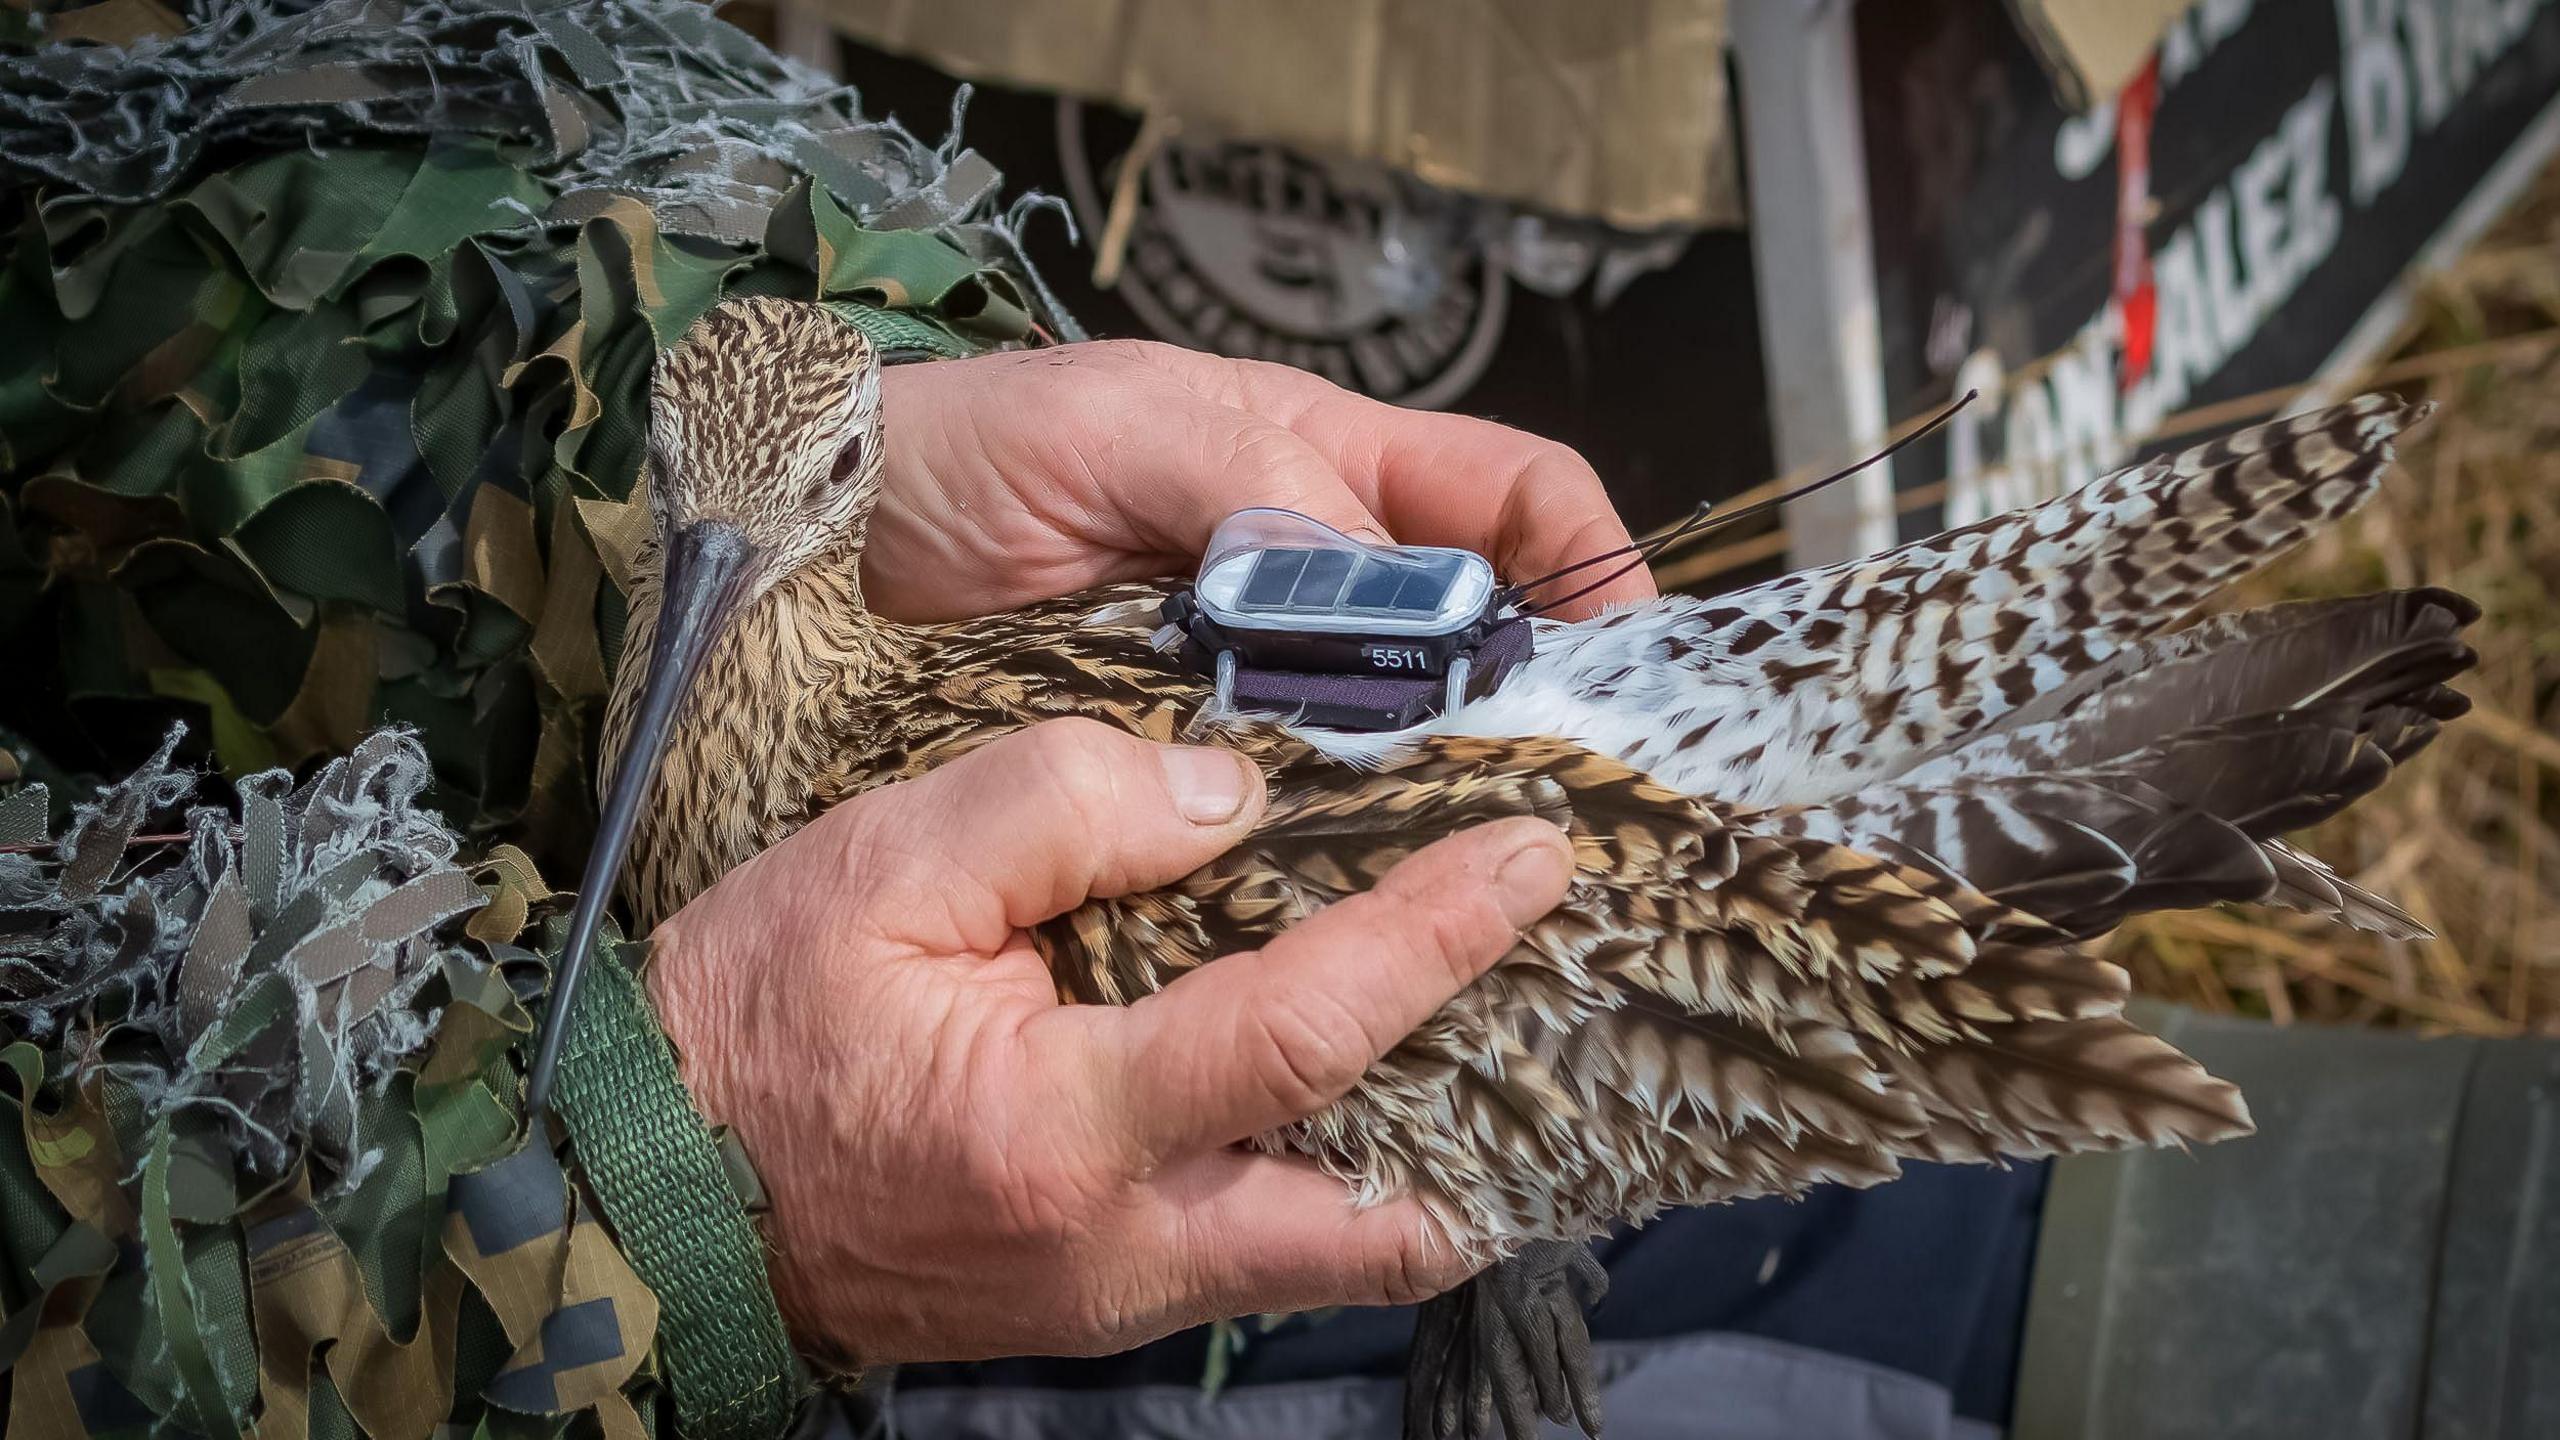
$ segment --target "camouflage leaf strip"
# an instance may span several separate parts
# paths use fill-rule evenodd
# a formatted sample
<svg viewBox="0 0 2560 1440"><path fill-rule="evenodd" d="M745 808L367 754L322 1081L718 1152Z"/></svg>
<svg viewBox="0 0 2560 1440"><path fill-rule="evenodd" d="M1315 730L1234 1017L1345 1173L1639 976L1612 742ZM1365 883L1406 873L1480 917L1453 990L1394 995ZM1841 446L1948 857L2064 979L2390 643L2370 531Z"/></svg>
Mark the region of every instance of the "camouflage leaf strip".
<svg viewBox="0 0 2560 1440"><path fill-rule="evenodd" d="M533 506L497 485L482 485L473 492L464 534L464 580L529 622L540 615L543 598L544 576Z"/></svg>
<svg viewBox="0 0 2560 1440"><path fill-rule="evenodd" d="M645 473L627 500L618 502L598 497L578 496L575 502L578 514L607 576L618 590L629 593L638 554L649 538L652 524L648 504L648 481Z"/></svg>
<svg viewBox="0 0 2560 1440"><path fill-rule="evenodd" d="M280 905L286 855L283 812L279 797L270 790L252 786L244 792L242 810L243 834L241 864L252 915L261 920L273 920Z"/></svg>
<svg viewBox="0 0 2560 1440"><path fill-rule="evenodd" d="M494 1403L524 1413L566 1413L621 1401L621 1389L648 1356L658 1323L657 1300L613 1247L599 1223L582 1209L571 1235L554 1306L543 1318L536 1336L522 1347L483 1392Z"/></svg>
<svg viewBox="0 0 2560 1440"><path fill-rule="evenodd" d="M41 1328L11 1371L10 1402L5 1433L13 1440L97 1440L98 1436L144 1435L158 1417L115 1379L84 1332L76 1324Z"/></svg>
<svg viewBox="0 0 2560 1440"><path fill-rule="evenodd" d="M227 871L207 901L178 973L178 996L182 1029L191 1035L210 1028L230 995L248 955L254 935L248 899L238 871Z"/></svg>
<svg viewBox="0 0 2560 1440"><path fill-rule="evenodd" d="M43 1078L44 1054L30 1041L17 1041L0 1052L0 1064L14 1080L24 1143L41 1182L74 1222L87 1223L113 1238L133 1233L134 1212L121 1184L125 1168L111 1128L92 1087L76 1091L60 1112L47 1114L36 1099Z"/></svg>
<svg viewBox="0 0 2560 1440"><path fill-rule="evenodd" d="M552 544L552 572L544 606L531 643L532 657L548 683L567 700L603 694L605 681L602 655L593 616L602 570L594 550L577 531L573 507L561 506L555 513Z"/></svg>
<svg viewBox="0 0 2560 1440"><path fill-rule="evenodd" d="M146 814L140 796L121 790L103 799L99 808L86 821L75 826L63 849L68 853L59 883L63 897L74 903L85 901L97 894L120 861Z"/></svg>
<svg viewBox="0 0 2560 1440"><path fill-rule="evenodd" d="M303 939L286 956L284 962L315 987L337 979L383 955L383 951L485 903L481 892L460 869L441 869L422 874L380 896L357 913Z"/></svg>
<svg viewBox="0 0 2560 1440"><path fill-rule="evenodd" d="M94 4L48 13L42 33L46 44L63 44L78 41L126 47L140 41L177 35L185 29L185 21L157 0L103 0Z"/></svg>
<svg viewBox="0 0 2560 1440"><path fill-rule="evenodd" d="M118 1256L117 1247L95 1228L84 1224L70 1225L26 1274L33 1287L24 1304L0 1324L0 1371L7 1371L25 1355L49 1321L56 1325L72 1325L84 1311L98 1281L107 1276Z"/></svg>
<svg viewBox="0 0 2560 1440"><path fill-rule="evenodd" d="M444 1245L494 1310L516 1353L491 1381L484 1394L494 1403L524 1414L562 1414L603 1405L616 1397L647 1355L657 1329L657 1299L616 1251L596 1218L573 1205L555 1156L547 1147L528 1145L484 1170L454 1177L449 1192Z"/></svg>
<svg viewBox="0 0 2560 1440"><path fill-rule="evenodd" d="M309 1432L312 1353L325 1344L328 1372L351 1414L370 1440L424 1440L452 1408L453 1345L464 1277L454 1266L437 1265L424 1286L417 1331L406 1344L396 1342L368 1300L361 1271L341 1240L300 1194L248 1226L248 1267L261 1354L259 1440L299 1440Z"/></svg>
<svg viewBox="0 0 2560 1440"><path fill-rule="evenodd" d="M476 139L430 141L426 155L383 224L359 251L359 261L370 262L392 257L408 257L431 263L489 232L521 228L548 198L544 186L501 154L492 142Z"/></svg>
<svg viewBox="0 0 2560 1440"><path fill-rule="evenodd" d="M48 838L50 796L47 787L40 783L29 783L0 800L0 845L22 846L39 844Z"/></svg>
<svg viewBox="0 0 2560 1440"><path fill-rule="evenodd" d="M490 877L485 891L489 904L464 925L467 936L484 942L511 943L523 931L532 906L552 897L553 892L543 882L532 860L518 846L501 844L493 848L477 869Z"/></svg>
<svg viewBox="0 0 2560 1440"><path fill-rule="evenodd" d="M293 699L268 727L267 767L299 763L315 755L343 752L379 717L375 701L379 628L372 614L332 606L320 622L311 655ZM245 770L225 759L232 774Z"/></svg>
<svg viewBox="0 0 2560 1440"><path fill-rule="evenodd" d="M461 869L442 869L419 875L366 908L361 921L364 937L373 944L387 946L410 939L484 904L486 900Z"/></svg>
<svg viewBox="0 0 2560 1440"><path fill-rule="evenodd" d="M206 1344L184 1250L177 1234L172 1213L169 1173L175 1137L166 1119L154 1127L142 1174L142 1227L146 1272L175 1370L183 1416L197 1432L217 1440L241 1440L239 1420L224 1400L224 1389Z"/></svg>

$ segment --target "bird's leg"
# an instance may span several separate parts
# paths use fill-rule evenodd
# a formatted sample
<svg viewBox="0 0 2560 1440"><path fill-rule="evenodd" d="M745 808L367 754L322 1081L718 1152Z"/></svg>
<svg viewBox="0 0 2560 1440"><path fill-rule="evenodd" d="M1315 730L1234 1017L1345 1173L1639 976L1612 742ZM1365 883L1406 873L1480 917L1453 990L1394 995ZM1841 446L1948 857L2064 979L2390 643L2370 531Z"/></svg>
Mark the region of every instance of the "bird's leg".
<svg viewBox="0 0 2560 1440"><path fill-rule="evenodd" d="M1503 1440L1535 1440L1538 1417L1579 1426L1596 1440L1602 1431L1598 1387L1593 1375L1586 1309L1606 1294L1607 1276L1585 1244L1535 1241L1458 1288L1421 1305L1406 1377L1404 1440L1493 1440L1498 1422Z"/></svg>

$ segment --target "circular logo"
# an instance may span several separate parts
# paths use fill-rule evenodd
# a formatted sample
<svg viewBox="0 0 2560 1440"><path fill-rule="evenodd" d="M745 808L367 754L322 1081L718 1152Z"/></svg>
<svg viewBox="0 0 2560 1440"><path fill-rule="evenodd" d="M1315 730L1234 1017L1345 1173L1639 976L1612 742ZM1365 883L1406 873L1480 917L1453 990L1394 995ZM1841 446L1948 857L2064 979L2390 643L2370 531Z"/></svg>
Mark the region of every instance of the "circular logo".
<svg viewBox="0 0 2560 1440"><path fill-rule="evenodd" d="M1290 364L1380 399L1429 409L1453 402L1480 377L1501 334L1508 298L1506 274L1459 227L1414 209L1409 184L1373 165L1305 157L1275 145L1173 137L1144 159L1118 290L1155 336L1196 349ZM1106 167L1087 146L1082 103L1061 100L1058 126L1064 171L1080 223L1088 234L1101 235L1108 221Z"/></svg>

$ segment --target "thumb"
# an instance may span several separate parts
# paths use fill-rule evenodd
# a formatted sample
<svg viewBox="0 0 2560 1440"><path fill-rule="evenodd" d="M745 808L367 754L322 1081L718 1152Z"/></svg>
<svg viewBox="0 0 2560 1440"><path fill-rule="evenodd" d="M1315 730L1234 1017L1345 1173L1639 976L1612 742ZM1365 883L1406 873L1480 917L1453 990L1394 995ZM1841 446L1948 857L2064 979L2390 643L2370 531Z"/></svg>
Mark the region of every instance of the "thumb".
<svg viewBox="0 0 2560 1440"><path fill-rule="evenodd" d="M1545 820L1523 817L1486 824L1442 839L1403 860L1371 890L1327 906L1253 955L1233 956L1192 970L1127 1012L1129 1117L1140 1152L1165 1159L1204 1147L1224 1145L1312 1114L1350 1090L1369 1066L1514 947L1521 932L1563 899L1575 864L1565 834ZM1180 1106L1161 1103L1168 1094L1185 1097Z"/></svg>
<svg viewBox="0 0 2560 1440"><path fill-rule="evenodd" d="M1016 930L1064 913L1087 899L1161 886L1186 875L1230 848L1259 818L1266 799L1262 775L1245 756L1217 747L1159 745L1091 720L1063 719L1041 724L991 742L915 780L885 788L820 820L859 813L860 844L880 883L892 894L910 894L918 903L901 907L911 925L919 915L947 914L958 933L946 937L956 944L992 953Z"/></svg>

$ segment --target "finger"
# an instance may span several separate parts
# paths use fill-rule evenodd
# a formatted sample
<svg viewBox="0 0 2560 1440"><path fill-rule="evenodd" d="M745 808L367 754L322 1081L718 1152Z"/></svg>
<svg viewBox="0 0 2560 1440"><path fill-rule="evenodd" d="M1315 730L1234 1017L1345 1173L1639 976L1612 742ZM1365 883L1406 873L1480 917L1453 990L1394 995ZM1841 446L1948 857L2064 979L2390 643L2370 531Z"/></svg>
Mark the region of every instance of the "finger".
<svg viewBox="0 0 2560 1440"><path fill-rule="evenodd" d="M1198 1293L1215 1313L1294 1312L1336 1305L1415 1304L1463 1282L1479 1266L1458 1249L1423 1204L1409 1195L1362 1208L1340 1181L1299 1158L1220 1150L1191 1158L1160 1181L1160 1192L1179 1207L1182 1253L1175 1259L1193 1276Z"/></svg>
<svg viewBox="0 0 2560 1440"><path fill-rule="evenodd" d="M1399 863L1371 891L1329 905L1254 955L1230 957L1192 971L1118 1017L1128 1045L1126 1122L1142 1157L1160 1157L1233 1142L1308 1115L1343 1095L1371 1063L1511 949L1520 931L1563 898L1573 863L1563 833L1546 821L1527 817L1491 823L1438 841ZM1161 1097L1179 1094L1186 1103L1167 1106Z"/></svg>
<svg viewBox="0 0 2560 1440"><path fill-rule="evenodd" d="M1342 389L1316 377L1274 366L1251 366L1242 392L1245 402L1279 418L1343 479L1359 502L1402 542L1457 546L1488 555L1506 579L1523 580L1625 546L1631 540L1594 469L1572 448L1493 422L1468 416L1408 410ZM1639 566L1558 613L1569 618L1656 594L1649 571ZM1597 566L1556 587L1557 595L1602 578L1611 567Z"/></svg>
<svg viewBox="0 0 2560 1440"><path fill-rule="evenodd" d="M1506 580L1526 580L1628 546L1632 541L1592 467L1572 448L1474 417L1394 411L1395 420L1350 421L1332 433L1343 436L1341 453L1327 453L1353 489L1395 534L1409 542L1456 545L1488 555ZM1556 612L1565 619L1587 615L1611 605L1643 601L1657 594L1649 570L1641 564L1610 578L1616 560L1567 578L1548 592L1555 597L1606 578L1607 583ZM1344 399L1391 411L1377 402L1346 394Z"/></svg>
<svg viewBox="0 0 2560 1440"><path fill-rule="evenodd" d="M1264 781L1248 759L1221 748L1159 745L1092 721L1050 721L996 740L920 778L885 788L824 816L811 827L838 826L884 892L879 910L912 925L930 916L947 916L955 934L907 936L992 952L1016 930L1059 915L1091 897L1117 895L1170 883L1216 857L1249 831L1265 803Z"/></svg>
<svg viewBox="0 0 2560 1440"><path fill-rule="evenodd" d="M1300 511L1348 533L1383 539L1385 533L1336 472L1286 428L1233 403L1232 362L1149 342L1093 342L1048 352L894 368L883 377L884 401L893 416L887 478L864 565L878 604L913 619L957 618L1117 579L1145 578L1191 569L1217 524L1236 509L1272 505ZM956 488L932 470L936 460L962 477Z"/></svg>
<svg viewBox="0 0 2560 1440"><path fill-rule="evenodd" d="M1100 494L1118 510L1118 524L1162 561L1185 569L1202 554L1216 525L1238 510L1264 506L1293 510L1360 538L1383 541L1389 535L1341 474L1303 438L1259 415L1207 399L1181 397L1166 400L1152 412L1147 444L1118 446L1108 458L1115 469Z"/></svg>

